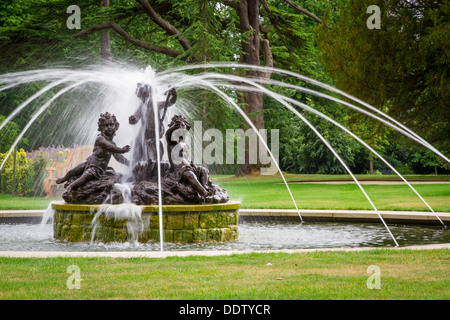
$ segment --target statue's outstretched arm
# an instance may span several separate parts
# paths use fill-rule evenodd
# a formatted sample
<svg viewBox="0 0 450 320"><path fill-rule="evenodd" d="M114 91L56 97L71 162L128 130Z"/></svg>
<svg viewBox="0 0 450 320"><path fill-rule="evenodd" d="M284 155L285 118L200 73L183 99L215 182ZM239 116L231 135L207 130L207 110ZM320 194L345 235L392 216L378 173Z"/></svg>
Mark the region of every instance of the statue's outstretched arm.
<svg viewBox="0 0 450 320"><path fill-rule="evenodd" d="M111 142L110 142L105 138L101 136L100 136L97 141L98 145L99 145L105 150L109 152L116 153L125 153L129 151L130 149L129 145L122 148L117 146L115 143Z"/></svg>
<svg viewBox="0 0 450 320"><path fill-rule="evenodd" d="M125 165L130 166L130 161L123 156L123 155L118 153L114 153L113 155L116 160L120 163Z"/></svg>
<svg viewBox="0 0 450 320"><path fill-rule="evenodd" d="M142 115L142 106L141 104L134 114L129 117L129 123L133 125L134 124L135 124L141 119Z"/></svg>
<svg viewBox="0 0 450 320"><path fill-rule="evenodd" d="M161 109L169 107L175 104L177 99L177 93L175 88L173 88L168 91L166 101L162 101L158 103L158 108Z"/></svg>

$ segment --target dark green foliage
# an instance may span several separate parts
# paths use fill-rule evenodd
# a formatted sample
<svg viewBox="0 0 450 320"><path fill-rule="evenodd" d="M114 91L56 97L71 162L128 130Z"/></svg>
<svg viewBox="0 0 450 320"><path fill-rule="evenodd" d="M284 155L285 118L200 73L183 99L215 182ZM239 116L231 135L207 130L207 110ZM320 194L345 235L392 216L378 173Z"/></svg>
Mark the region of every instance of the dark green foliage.
<svg viewBox="0 0 450 320"><path fill-rule="evenodd" d="M261 37L270 41L274 67L290 70L338 87L370 103L402 121L445 153L449 148L448 105L448 3L444 1L364 0L295 0L297 4L324 20L323 26L283 1L266 0L267 8L260 0ZM129 35L144 42L179 52L177 58L136 45L110 29L112 58L116 62L141 67L151 65L158 71L188 63L242 60L242 43L249 35L240 33L238 13L227 2L203 0L148 0L158 15L179 31L179 35L170 34L154 21L136 0L111 1L109 8L101 8L100 1L86 0L74 1L68 0L13 0L0 2L0 74L10 72L63 65L82 66L101 63L99 31L74 39L75 34L106 22L115 23ZM334 103L290 90L273 87L267 87L319 110L346 126L386 157L395 167L404 171L425 172L444 169L443 164L428 157L426 152L376 123ZM263 115L266 129L280 129L280 164L282 170L299 173L345 173L344 168L316 135L292 113L269 97L265 97ZM183 93L179 95L194 104L193 120L203 120L204 124L221 130L244 127L243 120L214 94L202 92ZM366 173L369 169L369 152L336 127L305 112L306 117L310 120L356 173ZM49 119L61 119L66 101L62 96L29 131L20 147L35 149L48 143L69 145L74 137L67 135L43 136L40 128L50 125ZM42 87L44 83L37 83L0 93L0 115L6 116L23 101ZM8 128L15 132L0 141L1 152L11 144L11 137L16 136L42 101L37 101L20 114ZM380 6L382 14L382 30L370 30L366 27L367 7L374 4ZM74 4L81 8L81 30L70 30L66 27L67 7ZM314 89L298 80L273 74L273 79ZM212 166L212 172L236 172L237 166L221 168ZM91 93L87 92L78 103L80 107L89 99ZM385 165L375 158L375 169L385 169ZM185 49L179 39L188 40L190 47ZM238 102L240 97L234 92L230 92ZM261 53L261 65L267 63Z"/></svg>
<svg viewBox="0 0 450 320"><path fill-rule="evenodd" d="M323 28L317 33L327 70L336 81L339 88L352 94L371 104L401 121L436 147L445 153L450 149L450 130L447 117L450 113L449 96L450 89L448 80L449 50L448 34L449 2L445 1L420 0L416 1L392 0L387 1L383 0L372 1L351 0L340 8L340 19L333 23L333 31ZM369 5L378 5L381 10L381 29L367 29L366 22L370 15L365 11Z"/></svg>
<svg viewBox="0 0 450 320"><path fill-rule="evenodd" d="M12 121L10 121L0 132L0 153L4 153L9 151L9 150L19 135L20 131L19 125ZM22 148L29 144L28 143L27 139L23 138L18 142L18 148ZM0 125L4 120L5 122L5 117L1 115L0 116Z"/></svg>

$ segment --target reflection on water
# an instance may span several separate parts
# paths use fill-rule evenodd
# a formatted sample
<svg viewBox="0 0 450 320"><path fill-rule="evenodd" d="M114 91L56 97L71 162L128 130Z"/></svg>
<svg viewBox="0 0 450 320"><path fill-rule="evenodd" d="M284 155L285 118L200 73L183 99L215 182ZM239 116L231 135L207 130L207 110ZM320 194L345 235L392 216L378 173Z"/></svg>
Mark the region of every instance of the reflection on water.
<svg viewBox="0 0 450 320"><path fill-rule="evenodd" d="M225 243L195 244L181 244L165 243L164 251L250 250L265 250L358 247L395 246L386 229L380 224L313 223L252 222L239 224L239 240ZM119 243L104 244L72 243L53 240L53 227L50 223L46 225L32 224L0 224L0 251L160 251L160 242L151 242L143 244ZM390 227L400 246L427 244L450 243L450 230L439 226L391 225Z"/></svg>

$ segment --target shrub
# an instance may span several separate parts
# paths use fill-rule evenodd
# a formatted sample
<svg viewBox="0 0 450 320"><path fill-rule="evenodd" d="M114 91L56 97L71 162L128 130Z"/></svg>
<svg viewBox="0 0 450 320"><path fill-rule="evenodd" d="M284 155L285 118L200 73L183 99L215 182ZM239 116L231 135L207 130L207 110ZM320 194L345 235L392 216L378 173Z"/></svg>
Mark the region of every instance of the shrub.
<svg viewBox="0 0 450 320"><path fill-rule="evenodd" d="M43 184L47 174L44 168L51 166L54 161L59 162L64 161L67 155L70 150L63 146L53 147L42 147L38 149L27 153L22 149L16 153L16 159L15 178L14 175L14 150L10 155L0 173L0 193L12 194L14 190L13 184L15 180L15 195L20 196L40 196L44 195ZM2 163L7 155L7 153L0 153L0 163Z"/></svg>
<svg viewBox="0 0 450 320"><path fill-rule="evenodd" d="M29 190L25 183L28 175L28 171L29 161L26 156L26 152L22 149L19 151L13 150L13 151L6 161L1 171L1 181L0 188L1 192L6 193L12 194L14 189L14 183L15 185L15 194L19 196L24 196L29 194ZM5 154L0 154L0 160L2 164L8 153L3 153ZM14 169L14 154L16 155L15 166L15 172Z"/></svg>

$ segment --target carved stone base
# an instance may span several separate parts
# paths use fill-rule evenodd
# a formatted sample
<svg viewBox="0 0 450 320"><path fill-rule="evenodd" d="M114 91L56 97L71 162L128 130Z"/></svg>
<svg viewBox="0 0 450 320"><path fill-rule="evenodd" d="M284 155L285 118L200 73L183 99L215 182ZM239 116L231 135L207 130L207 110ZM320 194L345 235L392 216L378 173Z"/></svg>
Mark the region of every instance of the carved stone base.
<svg viewBox="0 0 450 320"><path fill-rule="evenodd" d="M185 243L220 242L236 240L238 236L239 203L231 202L224 204L196 205L163 205L163 237L164 242ZM103 206L95 205L74 205L54 202L51 207L55 210L54 223L54 238L71 242L91 242L93 229L92 222L95 215ZM121 220L109 219L103 215L99 219L99 223L93 238L95 242L126 242L130 240L130 234L127 228L127 220ZM143 227L136 240L143 243L150 241L160 241L158 206L143 206L140 221ZM107 207L113 211L116 206L112 205Z"/></svg>

